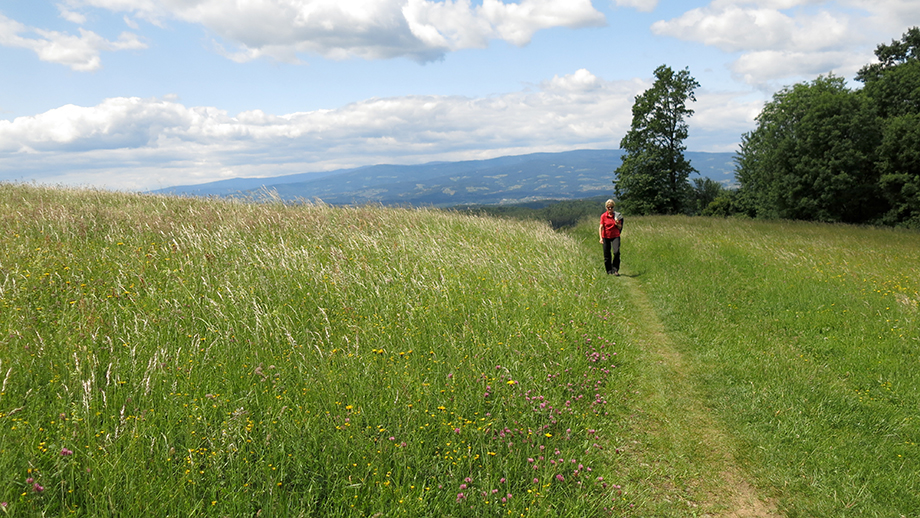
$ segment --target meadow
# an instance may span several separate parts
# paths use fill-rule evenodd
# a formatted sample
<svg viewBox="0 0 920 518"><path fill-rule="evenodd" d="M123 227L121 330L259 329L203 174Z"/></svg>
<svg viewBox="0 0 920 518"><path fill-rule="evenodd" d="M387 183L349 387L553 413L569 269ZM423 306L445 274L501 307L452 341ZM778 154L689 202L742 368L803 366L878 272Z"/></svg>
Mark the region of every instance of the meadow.
<svg viewBox="0 0 920 518"><path fill-rule="evenodd" d="M251 202L170 197L3 184L0 188L0 378L0 511L13 516L267 516L728 516L734 509L722 475L728 462L777 513L786 516L909 516L919 508L917 441L919 234L869 228L697 218L638 218L627 221L622 278L604 276L593 220L562 234L543 224L432 210L288 204L270 198ZM724 440L705 442L686 416L689 408ZM671 351L664 360L647 347L652 334L663 336Z"/></svg>
<svg viewBox="0 0 920 518"><path fill-rule="evenodd" d="M727 437L731 453L766 497L773 499L783 517L835 516L914 517L920 513L920 358L920 233L880 228L795 222L673 217L633 219L623 261L651 301L667 333L687 365L687 376Z"/></svg>
<svg viewBox="0 0 920 518"><path fill-rule="evenodd" d="M0 189L2 340L0 404L0 502L13 515L296 516L373 516L588 515L631 504L617 493L609 466L611 416L619 414L610 385L620 366L615 336L595 298L582 247L543 226L423 210L247 203L4 185Z"/></svg>

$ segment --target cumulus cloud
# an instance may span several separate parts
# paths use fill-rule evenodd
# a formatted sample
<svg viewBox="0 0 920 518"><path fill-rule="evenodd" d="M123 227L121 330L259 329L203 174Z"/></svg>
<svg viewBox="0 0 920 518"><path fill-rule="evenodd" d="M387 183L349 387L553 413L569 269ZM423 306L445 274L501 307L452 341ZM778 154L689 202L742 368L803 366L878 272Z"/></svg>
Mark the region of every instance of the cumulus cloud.
<svg viewBox="0 0 920 518"><path fill-rule="evenodd" d="M850 34L848 18L844 15L823 11L813 15L790 16L776 9L762 8L744 8L737 5L726 5L720 8L707 7L694 9L673 20L655 22L652 27L653 32L660 35L666 35L689 41L696 41L730 52L756 50L820 50L841 45Z"/></svg>
<svg viewBox="0 0 920 518"><path fill-rule="evenodd" d="M920 21L920 15L915 0L844 0L837 2L822 0L713 0L708 6L691 10L674 19L657 21L650 29L656 34L696 42L741 55L729 67L736 76L753 85L770 89L775 88L778 81L831 73L850 76L864 64L872 61L871 49L890 35L896 37L911 24Z"/></svg>
<svg viewBox="0 0 920 518"><path fill-rule="evenodd" d="M60 32L31 28L0 14L0 45L11 47L25 48L33 51L43 61L65 65L76 71L92 71L101 68L100 52L147 48L145 44L134 34L126 32L121 34L117 41L109 41L95 33L79 28L80 36Z"/></svg>
<svg viewBox="0 0 920 518"><path fill-rule="evenodd" d="M502 39L519 46L528 44L536 32L543 29L559 26L576 28L593 25L603 25L604 17L593 8L589 0L558 1L554 0L524 0L517 4L513 3L506 4L497 0L484 0L481 6L472 7L469 0L461 0L441 2L426 0L409 0L402 10L413 34L430 48L444 48L452 50L485 47L490 39Z"/></svg>
<svg viewBox="0 0 920 518"><path fill-rule="evenodd" d="M880 32L898 39L910 27L920 25L920 11L916 0L841 0L841 4L867 13L866 23Z"/></svg>
<svg viewBox="0 0 920 518"><path fill-rule="evenodd" d="M547 81L542 84L542 90L550 92L561 92L565 93L576 92L591 92L603 87L603 82L592 73L586 69L581 69L572 74L561 77L557 75L551 80Z"/></svg>
<svg viewBox="0 0 920 518"><path fill-rule="evenodd" d="M633 98L650 85L642 81L606 81L583 69L572 74L555 77L526 90L481 98L453 96L414 96L370 99L334 109L276 115L251 110L234 116L212 107L187 107L173 99L111 98L95 106L65 106L36 115L0 122L0 171L28 171L35 179L53 173L111 187L138 189L220 179L229 174L236 176L264 176L381 163L417 163L435 160L457 160L538 151L555 151L585 147L616 148L630 123Z"/></svg>
<svg viewBox="0 0 920 518"><path fill-rule="evenodd" d="M867 63L873 62L874 58L871 52L865 51L856 54L844 51L810 52L778 51L769 50L746 53L730 66L732 72L749 84L760 85L767 85L779 78L790 77L813 77L830 73L847 78L854 77L857 71Z"/></svg>
<svg viewBox="0 0 920 518"><path fill-rule="evenodd" d="M615 0L615 5L622 7L630 7L642 12L650 12L654 10L658 3L658 0Z"/></svg>
<svg viewBox="0 0 920 518"><path fill-rule="evenodd" d="M759 95L745 95L739 92L713 91L702 89L696 93L697 102L689 107L694 110L694 115L689 119L690 133L686 143L688 149L696 151L731 152L737 151L741 135L755 128L755 119L763 109L764 101ZM724 139L720 144L715 144L709 139L714 135L732 135L733 139Z"/></svg>
<svg viewBox="0 0 920 518"><path fill-rule="evenodd" d="M413 96L369 99L333 109L275 115L257 109L233 115L212 107L187 107L173 98L110 98L95 106L68 105L39 114L0 122L0 180L16 180L19 174L48 183L62 183L137 190L239 177L271 176L384 163L420 163L437 160L463 160L542 151L559 151L584 148L617 148L631 121L631 109L635 96L651 86L650 80L607 81L584 69L556 76L524 90L479 98L455 96ZM706 142L725 141L726 132L738 139L761 106L735 100L734 94L699 93L695 116L690 121L693 150L714 150Z"/></svg>
<svg viewBox="0 0 920 518"><path fill-rule="evenodd" d="M86 17L80 13L75 12L70 10L62 5L58 5L59 11L62 18L73 23L78 24L84 24L86 21Z"/></svg>
<svg viewBox="0 0 920 518"><path fill-rule="evenodd" d="M484 0L476 7L468 0L277 0L261 2L210 0L67 0L69 8L94 7L129 13L156 23L175 19L204 26L227 43L238 47L226 51L227 56L240 62L265 57L295 63L301 53L315 54L334 59L358 58L375 59L406 57L422 62L434 60L453 50L485 47L491 39L501 39L516 45L526 45L537 31L553 27L576 28L603 25L606 19L591 4L590 0L524 0L506 3L499 0Z"/></svg>
<svg viewBox="0 0 920 518"><path fill-rule="evenodd" d="M711 7L716 8L720 8L728 6L743 5L747 5L759 8L784 10L807 5L827 3L827 0L712 0Z"/></svg>

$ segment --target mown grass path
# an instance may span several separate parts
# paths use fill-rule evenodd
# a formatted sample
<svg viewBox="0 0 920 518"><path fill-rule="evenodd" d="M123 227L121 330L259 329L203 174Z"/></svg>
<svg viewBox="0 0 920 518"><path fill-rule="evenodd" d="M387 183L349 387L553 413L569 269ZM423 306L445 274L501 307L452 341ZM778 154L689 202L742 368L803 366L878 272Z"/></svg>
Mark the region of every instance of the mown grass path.
<svg viewBox="0 0 920 518"><path fill-rule="evenodd" d="M677 484L686 486L695 496L696 501L687 503L692 507L698 508L703 516L716 516L736 518L770 518L779 516L774 505L758 495L744 472L733 459L728 437L711 412L705 405L693 383L693 367L685 360L659 318L638 277L631 277L626 269L626 275L612 281L624 283L627 300L625 305L630 308L629 330L632 344L641 350L640 356L644 359L645 375L637 386L648 417L659 425L653 429L662 444L670 444L672 452L687 456L690 470L683 473L689 478Z"/></svg>
<svg viewBox="0 0 920 518"><path fill-rule="evenodd" d="M914 516L920 502L917 403L920 397L917 380L920 292L917 262L920 234L899 230L789 222L746 221L677 217L633 218L624 239L623 277L596 278L622 309L618 344L631 356L628 408L630 464L618 463L637 494L637 505L651 512L636 516L766 516L813 517ZM594 223L578 231L596 258L589 267L597 271L601 253Z"/></svg>
<svg viewBox="0 0 920 518"><path fill-rule="evenodd" d="M618 324L622 346L630 348L636 367L631 385L630 403L636 411L629 417L628 430L624 434L625 444L620 448L626 460L620 463L626 479L638 492L639 513L647 513L651 516L695 516L729 518L772 518L781 516L774 502L758 493L749 476L734 458L731 437L705 402L705 398L695 383L697 366L681 352L682 337L679 332L667 330L644 286L643 266L624 262L623 275L617 277L601 275L600 284L610 284L601 306L623 307ZM584 246L600 260L600 249L594 240L585 238ZM590 271L596 271L598 264L590 264Z"/></svg>

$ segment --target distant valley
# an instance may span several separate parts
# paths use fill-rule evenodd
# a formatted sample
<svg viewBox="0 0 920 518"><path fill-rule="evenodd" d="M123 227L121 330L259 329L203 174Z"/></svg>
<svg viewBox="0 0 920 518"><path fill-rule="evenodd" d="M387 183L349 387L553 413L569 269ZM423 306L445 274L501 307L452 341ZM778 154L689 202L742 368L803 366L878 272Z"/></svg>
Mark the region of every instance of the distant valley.
<svg viewBox="0 0 920 518"><path fill-rule="evenodd" d="M490 205L510 204L549 199L567 200L612 195L614 171L621 163L622 150L580 150L560 153L539 153L482 160L455 162L435 162L418 165L377 165L320 173L306 173L267 178L242 178L195 185L170 187L152 192L191 196L256 196L263 190L273 191L284 200L318 200L334 205L377 203L382 205L431 206L442 207L473 204ZM702 176L726 185L734 184L734 153L684 152L686 156Z"/></svg>

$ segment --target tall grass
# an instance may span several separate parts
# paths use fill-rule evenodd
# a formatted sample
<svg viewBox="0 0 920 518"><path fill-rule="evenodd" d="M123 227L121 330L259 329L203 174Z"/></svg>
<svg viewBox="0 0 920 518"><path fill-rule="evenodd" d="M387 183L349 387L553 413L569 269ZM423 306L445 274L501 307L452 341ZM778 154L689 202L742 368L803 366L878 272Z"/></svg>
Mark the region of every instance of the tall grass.
<svg viewBox="0 0 920 518"><path fill-rule="evenodd" d="M619 403L607 397L621 390L616 372L622 366L612 327L593 294L598 276L584 274L585 252L578 243L544 226L430 211L197 200L0 184L0 310L0 509L14 515L299 516L586 516L626 511L631 503L616 483L610 455Z"/></svg>
<svg viewBox="0 0 920 518"><path fill-rule="evenodd" d="M667 330L691 366L692 375L717 416L734 438L734 455L754 474L760 487L772 495L785 516L916 516L920 507L920 335L920 234L886 229L820 224L671 217L632 219L624 243L624 266L650 297Z"/></svg>
<svg viewBox="0 0 920 518"><path fill-rule="evenodd" d="M548 226L436 211L187 199L0 184L0 511L16 516L374 516L700 516L733 510L718 490L720 467L700 445L700 431L686 426L701 419L681 417L681 405L700 395L715 418L706 432L718 433L759 490L787 516L912 516L920 506L918 486L918 254L920 239L916 233L842 226L686 218L630 218L623 241L624 278L604 276L593 219L570 234L554 233ZM656 332L678 352L679 368L652 365L655 355L641 349ZM651 329L636 312L640 298L653 306L664 329ZM644 391L655 385L674 400L651 409Z"/></svg>

